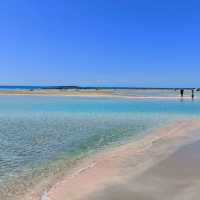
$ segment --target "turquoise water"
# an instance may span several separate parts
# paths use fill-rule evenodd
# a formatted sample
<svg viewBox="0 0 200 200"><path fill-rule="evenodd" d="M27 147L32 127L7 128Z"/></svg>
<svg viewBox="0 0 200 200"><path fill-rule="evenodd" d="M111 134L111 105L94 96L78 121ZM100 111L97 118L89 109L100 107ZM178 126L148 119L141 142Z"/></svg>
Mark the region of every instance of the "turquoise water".
<svg viewBox="0 0 200 200"><path fill-rule="evenodd" d="M4 191L12 192L9 187L17 179L23 182L23 187L36 177L46 176L56 169L63 167L63 162L65 165L70 165L76 160L87 155L110 146L119 144L144 135L153 129L166 124L166 122L182 118L188 118L200 116L200 102L196 101L148 101L144 101L140 100L136 101L123 99L93 98L50 97L18 96L1 96L0 99L0 199L6 198Z"/></svg>

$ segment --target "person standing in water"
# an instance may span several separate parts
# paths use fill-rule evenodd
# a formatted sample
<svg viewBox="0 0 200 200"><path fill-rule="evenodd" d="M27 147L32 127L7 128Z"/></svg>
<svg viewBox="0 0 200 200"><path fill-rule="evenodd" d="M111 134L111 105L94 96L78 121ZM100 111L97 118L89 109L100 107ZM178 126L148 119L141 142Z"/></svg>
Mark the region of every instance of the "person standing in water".
<svg viewBox="0 0 200 200"><path fill-rule="evenodd" d="M194 97L194 89L192 89L192 95L191 96L193 101Z"/></svg>
<svg viewBox="0 0 200 200"><path fill-rule="evenodd" d="M181 98L183 98L184 93L184 89L181 89L180 92Z"/></svg>

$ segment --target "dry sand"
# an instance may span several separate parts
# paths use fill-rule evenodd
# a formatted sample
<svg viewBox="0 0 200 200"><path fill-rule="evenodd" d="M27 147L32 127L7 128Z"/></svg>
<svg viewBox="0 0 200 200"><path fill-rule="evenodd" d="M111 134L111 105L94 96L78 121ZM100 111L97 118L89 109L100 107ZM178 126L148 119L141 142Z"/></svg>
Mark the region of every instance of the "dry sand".
<svg viewBox="0 0 200 200"><path fill-rule="evenodd" d="M41 89L39 90L0 90L0 95L27 95L44 96L86 96L90 97L95 96L93 97L100 96L108 96L112 95L112 90L68 90L50 89Z"/></svg>
<svg viewBox="0 0 200 200"><path fill-rule="evenodd" d="M181 121L160 130L136 142L125 145L112 150L101 153L85 160L68 175L51 187L48 192L43 195L42 200L128 200L149 200L172 199L177 200L181 199L193 200L197 200L200 195L199 185L200 175L198 172L200 165L200 157L196 153L194 156L193 151L199 153L199 148L194 148L193 145L181 149L183 145L189 144L200 139L200 119L188 121ZM199 146L197 142L194 146ZM30 197L25 199L35 199Z"/></svg>

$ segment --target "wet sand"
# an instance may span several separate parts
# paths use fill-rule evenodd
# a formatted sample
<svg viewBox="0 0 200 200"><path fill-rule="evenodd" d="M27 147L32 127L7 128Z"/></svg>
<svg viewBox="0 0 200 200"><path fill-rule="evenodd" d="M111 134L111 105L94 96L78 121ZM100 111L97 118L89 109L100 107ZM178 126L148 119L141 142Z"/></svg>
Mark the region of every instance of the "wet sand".
<svg viewBox="0 0 200 200"><path fill-rule="evenodd" d="M200 142L195 142L200 140L200 120L180 121L166 127L136 142L119 147L108 152L104 152L86 160L76 167L75 170L52 186L48 192L43 195L42 200L123 200L143 200L178 199L196 200L200 193L199 186L200 174L198 170L200 166L199 146Z"/></svg>
<svg viewBox="0 0 200 200"><path fill-rule="evenodd" d="M167 200L171 199L176 200L198 200L200 195L200 175L199 171L200 167L200 141L190 144L183 147L172 155L163 161L150 168L140 175L136 177L131 178L125 182L113 184L101 191L91 195L92 196L87 197L88 200L123 200L121 199L130 200Z"/></svg>

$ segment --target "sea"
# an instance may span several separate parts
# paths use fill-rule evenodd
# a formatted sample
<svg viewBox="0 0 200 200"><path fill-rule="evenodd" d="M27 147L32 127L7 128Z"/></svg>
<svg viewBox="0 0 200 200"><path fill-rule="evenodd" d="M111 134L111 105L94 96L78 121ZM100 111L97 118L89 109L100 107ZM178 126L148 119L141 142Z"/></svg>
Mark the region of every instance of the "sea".
<svg viewBox="0 0 200 200"><path fill-rule="evenodd" d="M66 171L71 168L83 159L100 151L109 151L109 149L134 141L171 122L182 119L190 119L200 117L200 100L163 100L146 100L137 100L122 98L118 98L94 97L92 98L80 97L34 96L0 95L0 200L17 199L18 196L26 192L40 181L53 175L57 176L62 171Z"/></svg>

